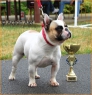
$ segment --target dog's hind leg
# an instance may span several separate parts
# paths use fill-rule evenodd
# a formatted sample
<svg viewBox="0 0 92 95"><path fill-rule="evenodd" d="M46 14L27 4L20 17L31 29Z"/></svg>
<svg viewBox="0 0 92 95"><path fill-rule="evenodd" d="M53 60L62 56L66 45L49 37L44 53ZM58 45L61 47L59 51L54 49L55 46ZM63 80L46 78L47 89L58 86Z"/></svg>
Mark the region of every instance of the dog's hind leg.
<svg viewBox="0 0 92 95"><path fill-rule="evenodd" d="M36 67L35 78L37 79L41 78L40 77L37 72L37 68Z"/></svg>
<svg viewBox="0 0 92 95"><path fill-rule="evenodd" d="M13 53L12 62L12 68L9 78L9 80L14 80L15 78L15 74L17 67L17 65L19 61L23 56L23 54L15 53L14 55Z"/></svg>

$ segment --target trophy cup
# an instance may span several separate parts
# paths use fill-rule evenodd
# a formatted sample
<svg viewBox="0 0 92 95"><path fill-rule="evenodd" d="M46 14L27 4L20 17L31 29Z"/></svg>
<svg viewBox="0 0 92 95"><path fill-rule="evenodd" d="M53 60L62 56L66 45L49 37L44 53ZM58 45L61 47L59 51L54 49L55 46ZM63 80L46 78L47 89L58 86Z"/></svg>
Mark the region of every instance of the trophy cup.
<svg viewBox="0 0 92 95"><path fill-rule="evenodd" d="M66 44L68 45L63 45L63 46L65 50L69 55L67 59L66 58L67 63L70 67L70 69L67 75L66 74L67 80L68 81L77 81L77 77L75 73L74 74L73 66L76 64L77 60L77 59L74 54L79 50L80 46L79 44L68 44L70 45Z"/></svg>

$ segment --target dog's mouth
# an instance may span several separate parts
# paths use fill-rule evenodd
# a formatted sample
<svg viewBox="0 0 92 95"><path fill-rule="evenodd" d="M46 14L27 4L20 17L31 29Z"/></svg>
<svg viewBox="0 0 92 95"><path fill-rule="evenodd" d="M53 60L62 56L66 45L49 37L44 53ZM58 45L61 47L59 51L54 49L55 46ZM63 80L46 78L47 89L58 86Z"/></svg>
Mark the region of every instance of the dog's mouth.
<svg viewBox="0 0 92 95"><path fill-rule="evenodd" d="M68 37L64 37L61 35L57 36L55 39L58 41L64 41L72 37L70 37L71 34L70 33L66 36Z"/></svg>

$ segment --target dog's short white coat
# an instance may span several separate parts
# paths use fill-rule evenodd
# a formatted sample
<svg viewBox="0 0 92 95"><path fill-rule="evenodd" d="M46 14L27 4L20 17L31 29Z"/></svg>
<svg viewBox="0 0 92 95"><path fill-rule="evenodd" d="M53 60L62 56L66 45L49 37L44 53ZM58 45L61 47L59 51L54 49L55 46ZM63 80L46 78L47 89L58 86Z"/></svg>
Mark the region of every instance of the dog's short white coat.
<svg viewBox="0 0 92 95"><path fill-rule="evenodd" d="M15 78L15 74L17 66L17 65L19 61L23 56L24 54L27 57L28 61L28 66L29 78L29 82L28 86L33 87L37 86L35 78L39 78L40 77L37 73L37 67L45 67L49 65L52 65L51 70L51 75L50 84L53 86L58 86L59 84L56 80L56 75L58 71L60 66L59 65L61 56L61 52L60 47L59 45L53 46L52 46L48 44L47 44L42 35L42 30L39 34L38 32L33 32L29 30L30 31L27 31L20 35L17 41L16 42L14 49L12 60L12 68L9 78L10 80L14 80ZM47 15L43 18L46 19L43 21L47 21L49 17ZM62 21L61 25L64 25ZM59 14L58 19L60 16ZM48 36L47 33L46 36ZM59 23L60 25L60 22Z"/></svg>

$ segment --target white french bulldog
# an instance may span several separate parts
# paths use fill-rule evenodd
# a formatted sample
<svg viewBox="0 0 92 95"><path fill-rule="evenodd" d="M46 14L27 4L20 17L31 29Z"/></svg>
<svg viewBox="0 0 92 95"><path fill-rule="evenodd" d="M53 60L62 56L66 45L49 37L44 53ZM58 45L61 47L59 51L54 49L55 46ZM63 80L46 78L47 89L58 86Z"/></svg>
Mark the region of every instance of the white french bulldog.
<svg viewBox="0 0 92 95"><path fill-rule="evenodd" d="M9 80L14 80L15 78L15 74L17 66L18 63L21 58L25 55L27 57L28 61L28 66L29 78L29 82L28 86L33 87L37 86L35 78L40 78L40 77L37 73L37 67L45 67L49 65L52 65L51 71L51 75L50 84L53 86L59 86L59 84L56 80L56 75L59 69L60 65L59 66L61 55L60 45L66 40L71 37L71 33L67 26L63 25L65 24L63 20L63 14L59 14L57 20L51 20L47 14L45 14L44 17L44 26L41 31L40 33L33 30L29 30L21 34L17 40L17 41L15 45L12 60L12 69L9 78Z"/></svg>

